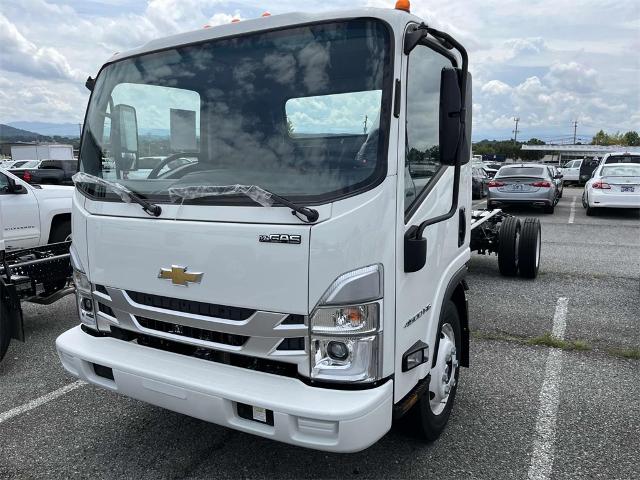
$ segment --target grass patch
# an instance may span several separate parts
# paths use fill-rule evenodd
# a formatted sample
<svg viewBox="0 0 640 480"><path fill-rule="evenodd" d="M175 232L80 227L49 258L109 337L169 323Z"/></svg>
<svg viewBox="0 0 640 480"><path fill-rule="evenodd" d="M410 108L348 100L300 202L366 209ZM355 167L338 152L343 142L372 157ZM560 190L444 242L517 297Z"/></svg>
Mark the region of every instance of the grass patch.
<svg viewBox="0 0 640 480"><path fill-rule="evenodd" d="M579 340L572 341L570 340L564 340L554 337L551 333L547 332L541 336L529 339L526 343L529 345L533 345L544 346L566 350L575 350L584 351L591 350L591 348L586 342Z"/></svg>
<svg viewBox="0 0 640 480"><path fill-rule="evenodd" d="M636 348L612 348L607 350L609 354L629 359L640 360L640 349Z"/></svg>

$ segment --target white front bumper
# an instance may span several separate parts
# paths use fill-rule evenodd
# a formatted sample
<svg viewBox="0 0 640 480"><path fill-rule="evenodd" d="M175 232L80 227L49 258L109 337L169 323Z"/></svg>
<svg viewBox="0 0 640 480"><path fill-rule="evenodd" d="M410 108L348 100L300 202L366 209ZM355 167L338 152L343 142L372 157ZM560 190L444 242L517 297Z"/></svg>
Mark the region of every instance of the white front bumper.
<svg viewBox="0 0 640 480"><path fill-rule="evenodd" d="M112 338L94 337L83 332L79 326L60 335L55 342L59 356L66 370L79 378L130 397L213 423L284 442L315 449L338 452L351 452L365 449L383 436L391 427L393 401L393 383L391 379L378 388L351 391L312 387L296 379L244 369L146 347ZM274 426L242 418L237 413L236 402L273 410ZM113 381L95 374L93 363L113 369Z"/></svg>

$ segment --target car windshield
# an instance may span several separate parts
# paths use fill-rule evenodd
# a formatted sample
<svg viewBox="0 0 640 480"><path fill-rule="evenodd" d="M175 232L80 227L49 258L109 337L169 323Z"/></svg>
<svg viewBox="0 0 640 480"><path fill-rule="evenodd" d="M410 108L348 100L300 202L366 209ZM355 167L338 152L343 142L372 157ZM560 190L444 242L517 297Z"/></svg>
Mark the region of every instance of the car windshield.
<svg viewBox="0 0 640 480"><path fill-rule="evenodd" d="M515 176L536 177L540 177L544 176L544 169L541 167L537 167L519 166L517 167L502 167L499 171L497 175L499 177L511 177Z"/></svg>
<svg viewBox="0 0 640 480"><path fill-rule="evenodd" d="M605 177L610 177L614 176L621 177L635 177L640 176L640 164L635 165L626 165L606 166L602 168L601 176Z"/></svg>
<svg viewBox="0 0 640 480"><path fill-rule="evenodd" d="M170 202L169 188L205 185L256 185L293 200L309 203L330 201L372 187L384 179L386 172L386 146L391 87L390 33L385 23L374 19L352 20L305 26L208 41L123 59L105 67L99 75L90 101L80 154L80 171L111 181L115 180L155 202ZM81 189L94 198L119 199L106 189L86 184ZM200 200L207 202L251 202L245 197L226 198L209 197Z"/></svg>
<svg viewBox="0 0 640 480"><path fill-rule="evenodd" d="M640 155L611 155L605 160L605 164L620 163L636 163L640 164Z"/></svg>

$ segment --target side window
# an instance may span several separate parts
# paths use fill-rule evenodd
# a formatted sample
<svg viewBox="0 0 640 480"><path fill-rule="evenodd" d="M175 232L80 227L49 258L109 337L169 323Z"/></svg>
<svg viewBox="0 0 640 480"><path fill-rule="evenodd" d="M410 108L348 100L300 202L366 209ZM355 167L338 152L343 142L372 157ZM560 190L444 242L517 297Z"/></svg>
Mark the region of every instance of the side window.
<svg viewBox="0 0 640 480"><path fill-rule="evenodd" d="M405 173L409 173L411 177L410 183L405 178L405 211L409 209L414 202L419 201L420 194L430 183L441 166L439 155L439 112L441 72L444 67L452 67L451 62L444 56L425 46L418 46L410 54L408 64L407 87L407 127L405 158ZM413 192L406 191L413 187Z"/></svg>
<svg viewBox="0 0 640 480"><path fill-rule="evenodd" d="M4 194L8 193L9 187L9 183L8 179L5 174L0 173L0 194Z"/></svg>

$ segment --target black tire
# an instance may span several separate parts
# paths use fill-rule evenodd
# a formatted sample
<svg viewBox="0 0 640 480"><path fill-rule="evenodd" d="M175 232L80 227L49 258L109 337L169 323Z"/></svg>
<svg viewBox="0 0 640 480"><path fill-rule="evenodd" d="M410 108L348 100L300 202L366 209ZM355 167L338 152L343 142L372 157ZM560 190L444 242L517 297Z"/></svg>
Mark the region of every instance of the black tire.
<svg viewBox="0 0 640 480"><path fill-rule="evenodd" d="M545 214L553 214L555 209L555 204L551 204L553 205L545 206L544 205L543 210Z"/></svg>
<svg viewBox="0 0 640 480"><path fill-rule="evenodd" d="M56 224L53 228L50 234L50 238L49 243L55 243L64 242L71 234L71 223L70 219L64 219Z"/></svg>
<svg viewBox="0 0 640 480"><path fill-rule="evenodd" d="M502 275L507 276L515 276L518 271L518 256L519 240L521 228L520 220L516 217L507 217L502 221L499 233L498 260L499 270Z"/></svg>
<svg viewBox="0 0 640 480"><path fill-rule="evenodd" d="M588 204L586 200L586 196L584 192L583 191L582 198L582 205L584 209L588 208Z"/></svg>
<svg viewBox="0 0 640 480"><path fill-rule="evenodd" d="M596 214L596 208L587 206L586 209L586 215L589 216L595 216Z"/></svg>
<svg viewBox="0 0 640 480"><path fill-rule="evenodd" d="M558 198L562 198L563 196L563 189L564 188L560 189Z"/></svg>
<svg viewBox="0 0 640 480"><path fill-rule="evenodd" d="M493 202L489 202L488 200L487 205L487 209L490 210L495 209L495 204Z"/></svg>
<svg viewBox="0 0 640 480"><path fill-rule="evenodd" d="M455 381L449 392L444 408L440 413L436 414L432 409L431 404L432 392L428 392L421 396L420 398L403 419L412 432L426 442L431 442L436 440L444 430L448 422L454 403L457 390L460 368L456 365L454 377ZM455 304L449 299L443 306L443 312L438 327L438 336L443 335L442 330L444 325L449 324L452 328L455 338L455 342L456 356L459 357L461 351L461 330L459 314ZM450 364L449 368L454 369Z"/></svg>
<svg viewBox="0 0 640 480"><path fill-rule="evenodd" d="M521 233L518 251L519 259L519 272L521 277L533 279L537 277L540 262L541 250L541 230L540 221L535 218L527 218L524 222Z"/></svg>
<svg viewBox="0 0 640 480"><path fill-rule="evenodd" d="M8 310L2 298L0 298L0 362L6 354L9 344L11 340L11 326L10 324Z"/></svg>

